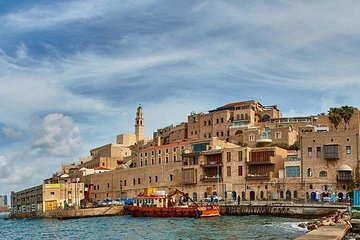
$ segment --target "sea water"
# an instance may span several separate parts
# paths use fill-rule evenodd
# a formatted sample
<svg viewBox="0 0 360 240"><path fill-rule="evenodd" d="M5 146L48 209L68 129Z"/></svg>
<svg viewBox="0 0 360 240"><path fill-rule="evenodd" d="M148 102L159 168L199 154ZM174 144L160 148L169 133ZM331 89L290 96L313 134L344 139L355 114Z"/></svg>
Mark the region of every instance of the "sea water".
<svg viewBox="0 0 360 240"><path fill-rule="evenodd" d="M308 230L298 227L299 223L305 221L300 219L259 216L224 216L213 218L200 219L194 218L136 218L129 216L101 217L66 220L46 219L21 219L5 220L0 216L0 239L109 239L176 239L180 240L191 239L199 239L203 240L217 239L272 239L276 240L285 239L293 239L302 235Z"/></svg>

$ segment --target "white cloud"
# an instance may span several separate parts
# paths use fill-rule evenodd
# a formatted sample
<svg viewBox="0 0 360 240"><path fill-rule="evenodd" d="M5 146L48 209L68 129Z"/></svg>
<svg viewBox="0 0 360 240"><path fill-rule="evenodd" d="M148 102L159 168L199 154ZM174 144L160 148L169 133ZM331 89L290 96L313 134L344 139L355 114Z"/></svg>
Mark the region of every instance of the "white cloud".
<svg viewBox="0 0 360 240"><path fill-rule="evenodd" d="M14 140L20 139L22 137L22 133L19 131L9 127L2 127L2 132L6 138L8 138Z"/></svg>
<svg viewBox="0 0 360 240"><path fill-rule="evenodd" d="M32 148L38 151L42 155L47 155L50 157L56 156L57 157L66 157L73 156L81 150L82 144L79 128L75 126L73 121L71 117L60 114L48 114L43 120L41 127L36 135L36 138L32 142Z"/></svg>
<svg viewBox="0 0 360 240"><path fill-rule="evenodd" d="M27 58L28 54L27 52L27 48L25 44L23 43L22 42L18 48L17 47L16 54L17 58L22 59Z"/></svg>
<svg viewBox="0 0 360 240"><path fill-rule="evenodd" d="M24 167L24 166L20 167L16 167L15 168L13 159L9 159L8 157L1 155L0 156L0 183L5 184L13 185L14 184L18 184L23 182L30 177L33 172L33 168L28 166Z"/></svg>

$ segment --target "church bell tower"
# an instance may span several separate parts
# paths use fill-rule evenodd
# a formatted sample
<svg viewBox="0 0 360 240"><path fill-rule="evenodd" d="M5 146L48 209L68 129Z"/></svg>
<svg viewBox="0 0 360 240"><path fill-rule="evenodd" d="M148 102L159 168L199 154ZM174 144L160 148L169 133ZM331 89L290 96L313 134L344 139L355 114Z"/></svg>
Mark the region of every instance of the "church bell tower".
<svg viewBox="0 0 360 240"><path fill-rule="evenodd" d="M144 122L143 114L143 110L140 104L138 108L137 107L135 122L135 130L136 140L137 142L144 139L144 132L143 134L144 129L143 120Z"/></svg>

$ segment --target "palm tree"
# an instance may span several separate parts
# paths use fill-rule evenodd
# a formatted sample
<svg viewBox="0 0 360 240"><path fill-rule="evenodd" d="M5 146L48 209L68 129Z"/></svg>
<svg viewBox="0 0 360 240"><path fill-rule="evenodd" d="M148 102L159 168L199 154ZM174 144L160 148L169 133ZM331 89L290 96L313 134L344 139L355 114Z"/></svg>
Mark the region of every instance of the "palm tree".
<svg viewBox="0 0 360 240"><path fill-rule="evenodd" d="M330 108L330 110L328 112L328 117L330 121L334 126L337 131L338 124L339 125L342 120L342 118L341 114L342 110L339 108Z"/></svg>
<svg viewBox="0 0 360 240"><path fill-rule="evenodd" d="M354 109L356 108L349 106L343 106L342 105L340 114L342 118L344 121L345 125L345 129L347 129L349 125L350 120L354 113Z"/></svg>

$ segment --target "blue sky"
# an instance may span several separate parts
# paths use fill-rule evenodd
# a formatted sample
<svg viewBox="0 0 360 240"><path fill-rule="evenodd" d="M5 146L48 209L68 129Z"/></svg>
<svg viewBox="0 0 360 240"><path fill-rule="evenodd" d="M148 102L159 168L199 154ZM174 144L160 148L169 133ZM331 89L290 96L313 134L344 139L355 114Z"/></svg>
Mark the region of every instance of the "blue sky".
<svg viewBox="0 0 360 240"><path fill-rule="evenodd" d="M345 105L358 106L360 85L360 14L360 4L356 1L128 1L94 0L82 1L0 1L0 149L0 195L37 184L59 169L62 163L76 162L80 156L86 156L91 148L114 142L116 134L133 132L135 109L141 103L145 112L145 131L148 136L157 128L184 121L191 111L206 111L230 102L254 99L265 105L277 104L284 116L301 116L327 112L329 107Z"/></svg>

